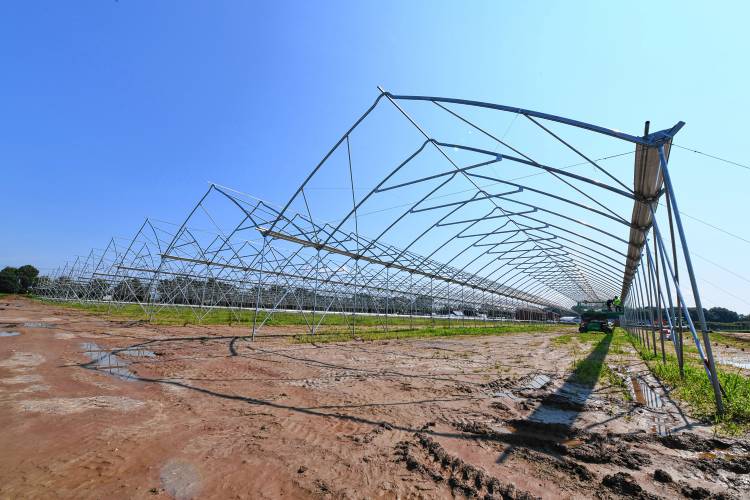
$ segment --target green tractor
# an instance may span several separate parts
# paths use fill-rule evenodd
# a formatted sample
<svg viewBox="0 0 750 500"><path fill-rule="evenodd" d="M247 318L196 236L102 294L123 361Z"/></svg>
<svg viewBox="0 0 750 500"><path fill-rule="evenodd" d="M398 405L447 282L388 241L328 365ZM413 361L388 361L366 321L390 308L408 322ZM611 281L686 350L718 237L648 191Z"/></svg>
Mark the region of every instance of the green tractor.
<svg viewBox="0 0 750 500"><path fill-rule="evenodd" d="M580 315L581 319L579 329L579 333L592 332L612 333L613 329L610 325L610 320L615 326L619 324L619 320L623 312L608 310L603 303L589 303L583 304L579 303L578 309L582 311Z"/></svg>

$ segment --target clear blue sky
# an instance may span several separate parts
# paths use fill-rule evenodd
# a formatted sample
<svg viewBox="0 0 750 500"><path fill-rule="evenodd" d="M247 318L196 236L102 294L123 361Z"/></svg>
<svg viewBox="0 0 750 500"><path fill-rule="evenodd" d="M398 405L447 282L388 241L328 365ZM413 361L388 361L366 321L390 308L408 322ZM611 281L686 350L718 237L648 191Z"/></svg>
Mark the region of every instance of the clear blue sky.
<svg viewBox="0 0 750 500"><path fill-rule="evenodd" d="M748 70L750 6L744 2L711 5L695 2L324 2L95 1L5 2L0 11L0 172L4 191L0 199L0 266L31 263L45 269L57 266L67 258L104 245L111 235L131 235L146 215L179 222L211 182L228 185L281 204L339 136L376 96L376 84L398 93L457 96L537 109L639 134L647 118L657 130L683 120L688 123L675 142L747 163ZM671 167L683 211L750 239L745 201L750 172L675 150ZM748 244L688 219L685 224L696 253L737 272L730 274L704 260L695 259L707 306L720 305L750 313Z"/></svg>

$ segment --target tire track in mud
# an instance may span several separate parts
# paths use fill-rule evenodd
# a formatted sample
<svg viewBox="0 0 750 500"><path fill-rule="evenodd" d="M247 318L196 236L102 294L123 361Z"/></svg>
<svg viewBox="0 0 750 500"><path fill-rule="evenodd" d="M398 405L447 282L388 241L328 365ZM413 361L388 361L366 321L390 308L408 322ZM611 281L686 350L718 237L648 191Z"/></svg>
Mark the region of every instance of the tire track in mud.
<svg viewBox="0 0 750 500"><path fill-rule="evenodd" d="M388 424L377 426L340 419L338 415L315 417L307 417L293 414L281 415L275 413L265 414L256 423L256 432L253 438L258 454L277 463L277 468L259 471L260 479L267 474L269 479L277 478L281 469L294 477L294 483L314 495L330 493L338 497L336 479L341 473L355 479L359 489L366 492L377 488L379 479L383 475L382 461L378 459L379 450L394 440L387 435L390 430Z"/></svg>
<svg viewBox="0 0 750 500"><path fill-rule="evenodd" d="M512 455L534 463L550 465L564 471L579 484L589 481L596 485L596 475L579 462L603 467L604 475L600 486L632 498L651 499L659 497L648 491L629 473L611 468L618 467L637 472L654 466L655 461L669 464L686 479L676 481L659 479L665 472L657 468L650 474L639 473L642 479L650 478L650 489L665 483L669 484L669 497L679 493L689 498L724 499L744 497L748 494L747 481L735 481L750 472L750 456L748 443L740 441L725 441L714 438L704 438L692 433L662 436L644 433L619 435L608 433L604 435L571 429L560 425L517 420L505 422L508 427L515 428L515 432L499 432L484 424L476 422L456 422L455 428L497 444L498 452L513 446ZM707 485L715 485L717 478L727 488L733 489L735 493L715 492L692 481L697 478L690 471L708 472L704 479ZM693 452L690 454L665 454L665 448ZM727 451L726 458L710 453ZM735 479L726 476L726 472L736 473Z"/></svg>
<svg viewBox="0 0 750 500"><path fill-rule="evenodd" d="M122 395L147 401L150 414L91 410L59 420L66 437L39 437L57 442L38 460L33 450L19 448L26 461L13 469L10 488L50 497L57 490L65 497L150 496L149 488L157 487L157 494L178 494L178 488L160 484L160 472L173 461L190 464L185 479L200 475L199 497L230 498L252 490L255 498L348 497L426 498L464 496L469 485L480 495L510 495L509 484L517 483L516 489L543 496L619 498L636 492L631 482L647 493L671 497L703 495L701 487L716 491L724 477L739 484L747 451L705 442L661 442L652 435L601 434L588 444L584 435L563 434L550 440L570 450L565 456L548 451L546 441L536 448L519 441L507 464L494 462L508 444L450 426L461 418L467 426L477 421L500 433L544 437L548 430L526 427L523 421L539 405L565 405L582 416L577 424L584 429L616 417L617 423L605 428L619 432L642 425L606 412L619 406L595 407L549 396L544 390L514 393L518 400L494 396L499 391L482 385L503 375L510 380L542 372L554 378L553 387L569 372L572 359L568 350L552 344L554 334L475 337L471 338L325 345L323 349L290 345L287 338L260 339L255 344L235 342L236 356L230 356L228 341L171 341L168 337L205 336L226 333L229 340L242 332L231 328L129 326L83 318L76 313L65 317L70 331L107 347L138 343L156 346L164 355L148 362L131 364L144 382L128 385L106 375L72 368L86 374L113 380L114 389L105 391L77 380L76 396L95 394ZM638 469L598 461L614 447L616 461L620 445L646 455L653 462ZM437 421L437 426L421 431L451 455L447 470L414 435L424 420ZM438 482L427 472L410 471L404 455L394 456L399 441L407 441L415 463L442 475ZM44 345L41 335L34 349L51 359L41 369L46 378L64 341ZM656 466L675 479L665 484L653 478ZM33 322L48 314L41 305L27 315ZM50 418L29 413L27 418L43 427ZM463 460L463 466L450 470L454 457ZM305 380L320 380L306 388L296 383ZM123 476L132 489L121 490ZM716 485L707 484L705 478L715 478ZM1 342L18 342L17 336ZM34 338L39 332L21 335Z"/></svg>
<svg viewBox="0 0 750 500"><path fill-rule="evenodd" d="M398 461L404 462L406 468L416 474L424 475L436 483L449 489L454 496L462 495L470 498L482 496L487 500L505 498L521 500L534 500L539 498L526 491L517 489L513 483L502 482L485 471L470 464L458 457L447 452L438 442L423 434L416 434L413 441L404 440L399 442L395 447L395 454ZM423 453L414 452L418 445Z"/></svg>

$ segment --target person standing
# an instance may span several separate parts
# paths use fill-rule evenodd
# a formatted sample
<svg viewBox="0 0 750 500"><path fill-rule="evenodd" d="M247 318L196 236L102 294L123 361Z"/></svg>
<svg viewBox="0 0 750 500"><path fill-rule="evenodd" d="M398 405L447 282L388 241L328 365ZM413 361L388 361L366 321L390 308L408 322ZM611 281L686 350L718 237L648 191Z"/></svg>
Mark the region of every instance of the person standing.
<svg viewBox="0 0 750 500"><path fill-rule="evenodd" d="M612 302L615 307L616 311L621 312L622 312L622 303L621 299L617 296L615 296Z"/></svg>

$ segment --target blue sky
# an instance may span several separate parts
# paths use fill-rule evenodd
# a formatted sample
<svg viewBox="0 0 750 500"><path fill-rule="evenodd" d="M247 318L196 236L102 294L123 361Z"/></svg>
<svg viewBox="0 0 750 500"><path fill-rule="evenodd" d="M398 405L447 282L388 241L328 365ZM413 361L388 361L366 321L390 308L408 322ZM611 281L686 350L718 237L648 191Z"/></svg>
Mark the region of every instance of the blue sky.
<svg viewBox="0 0 750 500"><path fill-rule="evenodd" d="M397 93L457 96L541 110L639 134L647 118L657 130L683 120L687 123L676 143L748 163L744 122L750 111L747 96L750 6L740 1L721 8L697 2L392 2L161 2L123 1L7 2L0 10L0 173L4 188L0 201L0 265L32 264L48 269L92 247L102 247L111 235L131 235L146 216L179 222L212 181L282 204L321 157L377 95L376 84ZM682 211L750 239L744 204L750 172L675 149L671 165ZM750 313L748 244L687 218L686 224L707 306L722 305ZM708 261L736 271L729 274Z"/></svg>

